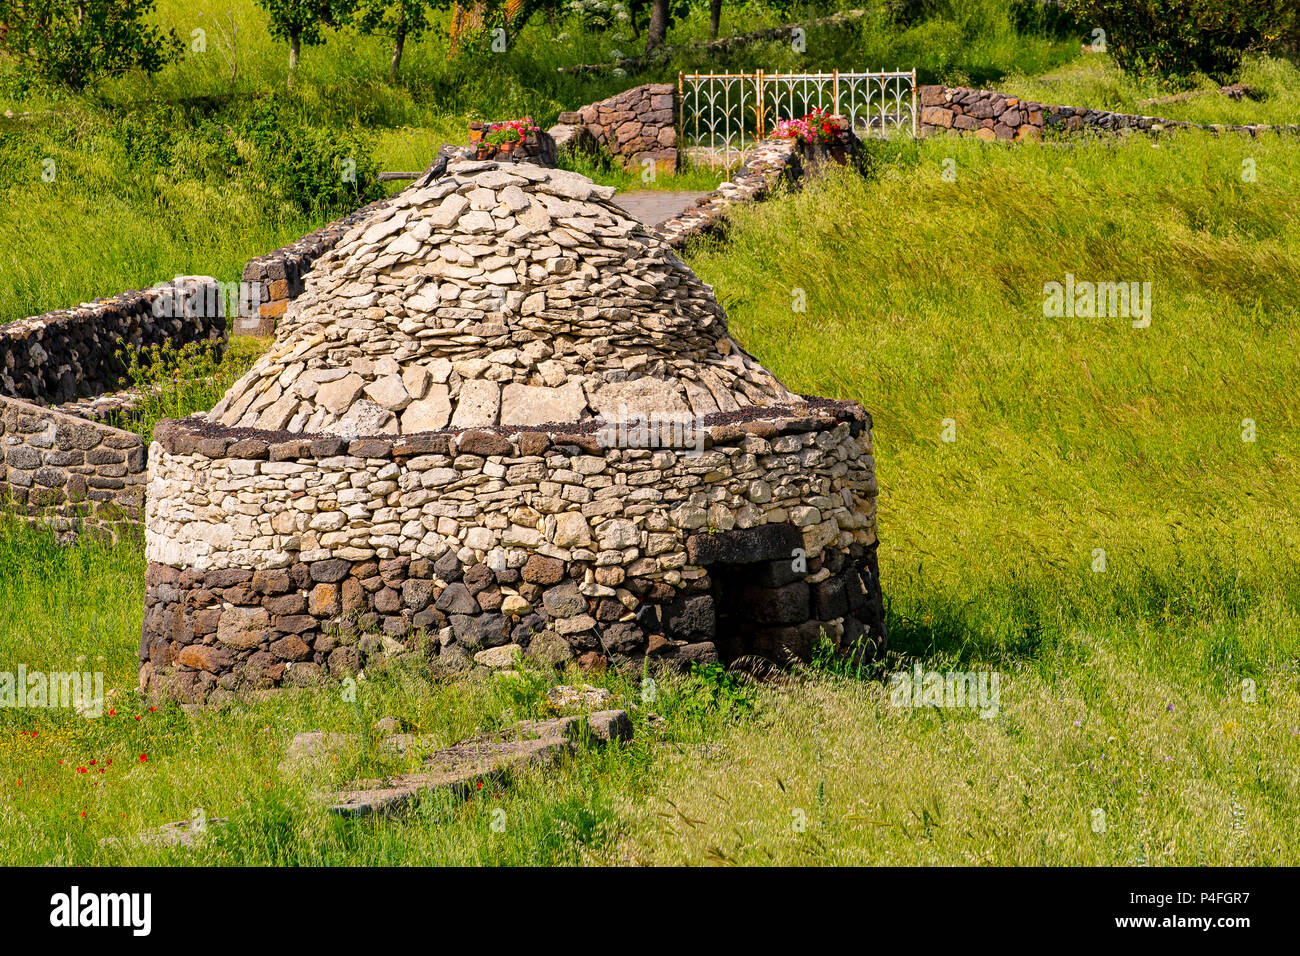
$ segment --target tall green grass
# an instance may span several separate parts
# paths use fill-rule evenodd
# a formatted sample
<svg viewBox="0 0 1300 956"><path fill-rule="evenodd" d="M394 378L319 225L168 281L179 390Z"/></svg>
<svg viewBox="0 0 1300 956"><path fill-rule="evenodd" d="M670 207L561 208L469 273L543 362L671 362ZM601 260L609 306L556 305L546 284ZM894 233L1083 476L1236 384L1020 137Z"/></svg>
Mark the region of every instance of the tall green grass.
<svg viewBox="0 0 1300 956"><path fill-rule="evenodd" d="M1296 680L1300 627L1300 523L1290 490L1300 486L1295 352L1300 235L1292 193L1300 177L1299 155L1287 141L1181 134L1174 138L1011 149L948 139L879 150L875 179L833 176L783 201L742 212L725 245L697 248L690 262L727 302L733 334L796 390L862 401L872 413L880 494L881 573L896 668L995 670L1002 676L1000 715L891 707L887 687L820 680L777 697L768 728L728 733L712 759L685 761L643 812L630 807L654 860L757 863L1250 864L1295 862L1300 834L1289 808L1300 795L1300 701ZM1119 318L1044 318L1043 284L1069 274L1085 280L1151 281L1155 308L1149 329ZM794 289L807 290L808 312L792 312ZM1243 158L1267 173L1243 183ZM1243 442L1243 419L1255 421L1256 441ZM665 812L696 821L658 826ZM955 441L944 442L945 419L955 423Z"/></svg>

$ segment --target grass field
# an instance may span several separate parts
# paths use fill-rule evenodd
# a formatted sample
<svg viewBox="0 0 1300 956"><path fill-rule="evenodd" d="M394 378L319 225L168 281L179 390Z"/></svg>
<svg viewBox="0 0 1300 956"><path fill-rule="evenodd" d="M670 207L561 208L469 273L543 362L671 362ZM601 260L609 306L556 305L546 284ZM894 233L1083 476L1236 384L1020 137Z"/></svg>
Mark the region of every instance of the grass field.
<svg viewBox="0 0 1300 956"><path fill-rule="evenodd" d="M656 702L643 702L635 676L604 675L621 703L636 705L637 740L461 804L430 801L406 822L338 824L312 802L304 785L275 769L293 733L310 729L366 730L377 717L396 716L447 740L540 713L549 675L431 684L419 675L373 675L354 706L332 693L294 695L199 715L142 709L131 693L143 598L140 546L57 548L42 534L10 525L0 532L0 648L32 668L70 668L79 657L105 671L116 716L92 721L61 712L0 712L0 857L22 863L510 863L1294 864L1300 856L1300 702L1297 648L1300 596L1296 379L1300 156L1290 140L1183 135L1010 147L949 140L876 147L870 177L840 174L742 214L724 244L696 246L687 258L726 304L737 338L797 391L862 400L876 421L882 574L894 655L882 671L853 677L814 667L777 685L749 686L703 675L665 683ZM887 676L918 664L925 670L995 671L1001 680L998 713L987 720L970 711L893 706ZM1151 323L1142 329L1125 317L1047 318L1044 283L1077 280L1151 282ZM128 842L132 834L199 809L232 822L199 851L165 851ZM335 772L398 769L362 754ZM504 833L491 829L496 808L506 810ZM802 288L808 311L791 308Z"/></svg>

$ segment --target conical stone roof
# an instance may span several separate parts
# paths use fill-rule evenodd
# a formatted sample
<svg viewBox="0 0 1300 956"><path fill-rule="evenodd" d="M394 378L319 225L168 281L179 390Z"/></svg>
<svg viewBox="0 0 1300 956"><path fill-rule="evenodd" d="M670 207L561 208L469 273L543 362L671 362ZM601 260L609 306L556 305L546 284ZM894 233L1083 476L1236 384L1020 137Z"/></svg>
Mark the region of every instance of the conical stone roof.
<svg viewBox="0 0 1300 956"><path fill-rule="evenodd" d="M575 173L529 165L454 160L443 177L409 192L353 229L312 268L303 293L292 303L280 325L275 343L210 413L209 419L230 426L349 437L433 431L446 427L526 426L668 412L700 414L803 402L729 338L725 314L711 292L667 246L610 201L614 191Z"/></svg>

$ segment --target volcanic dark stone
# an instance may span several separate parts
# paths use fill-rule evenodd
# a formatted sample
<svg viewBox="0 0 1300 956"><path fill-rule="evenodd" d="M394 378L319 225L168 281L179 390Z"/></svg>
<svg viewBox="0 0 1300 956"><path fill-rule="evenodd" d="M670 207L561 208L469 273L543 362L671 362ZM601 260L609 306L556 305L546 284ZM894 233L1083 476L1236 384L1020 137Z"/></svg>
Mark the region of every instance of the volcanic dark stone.
<svg viewBox="0 0 1300 956"><path fill-rule="evenodd" d="M705 566L717 563L751 563L785 558L791 559L794 551L803 545L802 532L793 524L775 523L751 528L690 536L686 541L688 561L693 564Z"/></svg>
<svg viewBox="0 0 1300 956"><path fill-rule="evenodd" d="M552 588L545 592L543 599L543 604L547 612L554 618L569 618L586 612L587 608L586 598L581 594L576 584L570 581Z"/></svg>
<svg viewBox="0 0 1300 956"><path fill-rule="evenodd" d="M459 580L463 573L461 563L453 551L448 551L434 562L434 570L438 577L445 581L450 582Z"/></svg>
<svg viewBox="0 0 1300 956"><path fill-rule="evenodd" d="M476 614L480 609L477 603L464 584L459 582L454 582L446 587L436 602L436 609L454 615Z"/></svg>
<svg viewBox="0 0 1300 956"><path fill-rule="evenodd" d="M715 634L715 617L714 598L709 595L700 595L687 598L679 598L664 608L664 620L669 632L674 638L693 642L697 641L712 640Z"/></svg>
<svg viewBox="0 0 1300 956"><path fill-rule="evenodd" d="M342 581L350 572L351 566L347 561L340 559L329 559L313 563L310 567L313 580L323 583L336 583Z"/></svg>

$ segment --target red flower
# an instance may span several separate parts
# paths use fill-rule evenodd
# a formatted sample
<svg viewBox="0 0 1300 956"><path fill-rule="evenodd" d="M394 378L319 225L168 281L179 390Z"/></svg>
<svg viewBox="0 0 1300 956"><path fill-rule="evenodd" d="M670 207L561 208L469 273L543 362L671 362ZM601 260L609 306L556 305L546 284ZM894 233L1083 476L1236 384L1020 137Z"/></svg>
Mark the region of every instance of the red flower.
<svg viewBox="0 0 1300 956"><path fill-rule="evenodd" d="M108 716L115 716L115 709L110 708L108 712Z"/></svg>
<svg viewBox="0 0 1300 956"><path fill-rule="evenodd" d="M481 790L483 786L482 780L476 783L476 790Z"/></svg>
<svg viewBox="0 0 1300 956"><path fill-rule="evenodd" d="M139 762L147 762L147 754L141 754L139 757Z"/></svg>
<svg viewBox="0 0 1300 956"><path fill-rule="evenodd" d="M135 715L133 720L139 721L142 719L140 715Z"/></svg>
<svg viewBox="0 0 1300 956"><path fill-rule="evenodd" d="M86 812L81 810L80 817L84 818L86 816Z"/></svg>
<svg viewBox="0 0 1300 956"><path fill-rule="evenodd" d="M97 760L92 760L89 762L91 766L95 766L97 764Z"/></svg>
<svg viewBox="0 0 1300 956"><path fill-rule="evenodd" d="M77 773L83 774L87 772L87 769L84 767L79 767L75 769Z"/></svg>
<svg viewBox="0 0 1300 956"><path fill-rule="evenodd" d="M155 707L157 706L151 706L148 708L149 712L155 712L157 708Z"/></svg>

